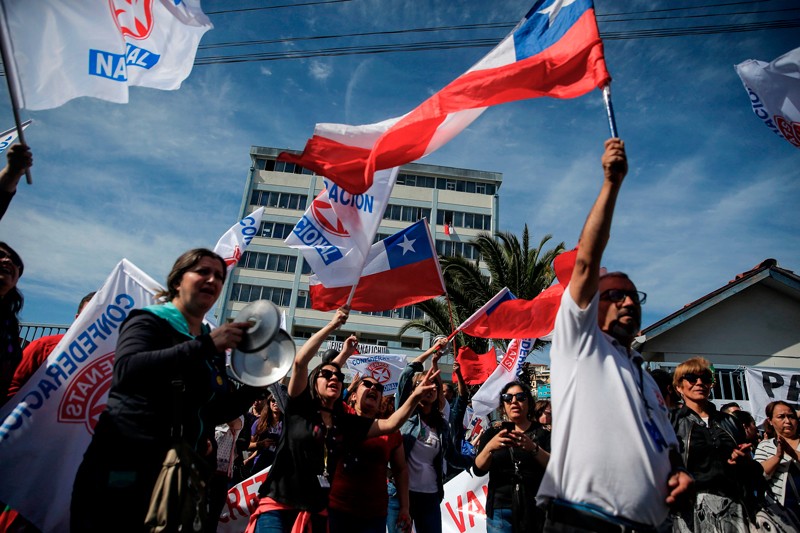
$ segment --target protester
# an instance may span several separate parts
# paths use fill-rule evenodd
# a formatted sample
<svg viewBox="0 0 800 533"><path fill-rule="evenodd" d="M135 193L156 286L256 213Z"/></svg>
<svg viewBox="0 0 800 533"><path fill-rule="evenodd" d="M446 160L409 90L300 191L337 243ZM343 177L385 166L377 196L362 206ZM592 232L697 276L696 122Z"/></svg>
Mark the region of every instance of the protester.
<svg viewBox="0 0 800 533"><path fill-rule="evenodd" d="M535 499L549 458L549 450L537 442L535 430L541 428L540 423L534 420L533 397L530 387L518 381L513 381L502 388L500 396L504 421L502 426L488 429L482 435L474 465L474 472L480 476L489 474L488 492L486 506L487 533L519 533L541 531L543 524L543 515L537 507Z"/></svg>
<svg viewBox="0 0 800 533"><path fill-rule="evenodd" d="M624 142L615 138L606 141L602 160L604 178L600 193L584 225L570 282L563 295L555 324L551 352L551 396L553 411L552 453L539 493L540 501L549 506L545 531L651 530L663 522L669 512L668 505L691 486L691 476L684 471L677 451L677 441L656 383L642 368L642 357L630 347L640 327L643 296L625 274L619 273L600 275L602 255L608 241L615 204L627 169Z"/></svg>
<svg viewBox="0 0 800 533"><path fill-rule="evenodd" d="M684 406L671 412L672 423L681 444L684 463L695 480L694 486L696 493L691 505L679 510L673 518L673 531L682 533L687 532L746 532L748 528L747 510L745 504L761 476L761 468L752 460L749 450L752 444L746 444L744 434L734 416L718 411L709 398L714 380L710 362L702 357L694 357L680 364L674 371L673 385L683 400Z"/></svg>
<svg viewBox="0 0 800 533"><path fill-rule="evenodd" d="M17 284L23 273L24 267L22 260L15 250L4 242L0 242L0 407L7 401L9 388L16 370L22 358L22 353L19 336L19 327L18 316L23 306L24 299L21 293L17 288Z"/></svg>
<svg viewBox="0 0 800 533"><path fill-rule="evenodd" d="M247 385L234 390L225 372L225 350L235 348L250 324L246 322L224 324L211 332L203 320L220 295L226 272L225 261L211 250L193 249L178 257L167 279L167 289L157 294L157 299L167 302L132 311L121 327L116 349L112 382L106 409L100 416L91 442L77 473L72 493L71 530L75 532L113 531L141 531L154 485L171 443L175 418L179 417L180 432L184 441L208 462L208 472L214 472L216 459L214 429L216 425L230 420L245 412L260 391ZM215 531L216 521L212 518L203 528L207 531Z"/></svg>
<svg viewBox="0 0 800 533"><path fill-rule="evenodd" d="M233 486L232 481L236 455L236 440L242 428L244 417L240 416L224 424L217 425L215 429L215 439L217 447L216 462L216 469L209 485L209 516L218 519L226 502L228 490Z"/></svg>
<svg viewBox="0 0 800 533"><path fill-rule="evenodd" d="M758 429L753 416L748 412L740 409L731 413L737 420L741 429L744 432L745 442L751 444L749 451L753 454L760 441Z"/></svg>
<svg viewBox="0 0 800 533"><path fill-rule="evenodd" d="M680 406L680 399L673 385L673 374L662 368L657 368L649 371L650 375L655 381L666 404L667 408L671 410Z"/></svg>
<svg viewBox="0 0 800 533"><path fill-rule="evenodd" d="M12 199L16 192L18 183L20 179L33 164L32 154L28 146L21 144L15 144L8 149L7 156L7 164L0 172L0 219L2 219Z"/></svg>
<svg viewBox="0 0 800 533"><path fill-rule="evenodd" d="M245 465L249 467L251 475L259 472L272 465L283 430L283 414L275 397L270 393L258 419L251 425L251 440L249 449L251 456L245 461Z"/></svg>
<svg viewBox="0 0 800 533"><path fill-rule="evenodd" d="M259 419L261 411L266 405L267 392L255 399L251 407L243 416L243 422L241 431L238 434L235 445L235 455L231 483L234 485L251 476L250 468L250 464L245 465L244 463L251 453L249 449L251 445L251 430L255 422Z"/></svg>
<svg viewBox="0 0 800 533"><path fill-rule="evenodd" d="M460 468L469 468L471 460L460 455L460 447L454 442L450 424L443 416L440 407L441 386L437 383L437 387L428 389L413 414L400 430L403 436L404 451L409 473L409 511L416 533L441 533L442 527L440 503L444 496L443 486L444 480L443 461ZM420 387L424 386L423 362L446 345L447 338L440 338L426 351L406 366L399 379L396 406L402 404L411 396L418 393ZM398 500L394 496L390 498L390 507L388 524L390 533L394 531L392 527L398 512ZM462 423L465 406L459 415L453 408L453 420Z"/></svg>
<svg viewBox="0 0 800 533"><path fill-rule="evenodd" d="M800 434L798 434L798 419L793 406L781 400L771 402L766 406L765 413L767 418L766 422L774 433L774 437L765 439L759 444L755 453L755 460L759 462L763 468L765 477L768 482L768 493L772 502L792 512L794 516L795 523L800 526L800 470L797 463L800 459Z"/></svg>
<svg viewBox="0 0 800 533"><path fill-rule="evenodd" d="M552 406L550 400L539 400L534 404L534 408L533 412L535 421L538 423L542 431L548 432L552 431Z"/></svg>
<svg viewBox="0 0 800 533"><path fill-rule="evenodd" d="M386 466L389 462L400 503L400 524L393 524L402 528L410 524L408 509L408 475L400 432L396 432L366 440L345 451L343 459L339 461L329 497L329 517L330 533L385 533L387 526L388 495L386 488ZM362 376L354 381L350 402L353 412L362 417L379 418L384 386L370 376Z"/></svg>
<svg viewBox="0 0 800 533"><path fill-rule="evenodd" d="M65 335L66 334L59 334L41 337L33 341L24 348L22 355L22 359L15 372L8 390L8 398L13 397L47 359L50 354ZM75 317L77 318L85 306L89 302L96 292L91 292L83 297L79 304Z"/></svg>
<svg viewBox="0 0 800 533"><path fill-rule="evenodd" d="M462 464L466 462L471 465L474 455L467 456L464 452L464 443L466 432L464 425L464 418L469 402L469 390L461 371L460 363L455 359L452 364L452 376L456 379L455 393L447 402L448 407L447 411L448 415L445 419L449 421L452 434L453 447L463 456ZM444 483L448 482L466 469L454 464L444 463ZM434 355L432 364L438 364L438 360L443 352L438 350ZM452 382L445 385L452 386ZM441 414L445 415L444 409Z"/></svg>
<svg viewBox="0 0 800 533"><path fill-rule="evenodd" d="M310 527L313 532L326 531L327 523L325 514L332 475L336 472L336 466L344 450L364 440L396 431L408 417L426 392L433 389L433 371L426 374L419 389L387 419L373 420L345 412L341 396L344 377L337 362L322 363L308 375L308 363L317 352L325 338L346 322L349 312L348 308L340 308L330 322L306 341L296 355L288 388L288 401L284 414L284 429L274 464L266 481L259 489L260 502L256 512L251 515L247 530L262 533L291 531L293 527Z"/></svg>
<svg viewBox="0 0 800 533"><path fill-rule="evenodd" d="M732 414L736 412L741 410L741 406L736 402L729 402L722 405L719 410L723 413Z"/></svg>

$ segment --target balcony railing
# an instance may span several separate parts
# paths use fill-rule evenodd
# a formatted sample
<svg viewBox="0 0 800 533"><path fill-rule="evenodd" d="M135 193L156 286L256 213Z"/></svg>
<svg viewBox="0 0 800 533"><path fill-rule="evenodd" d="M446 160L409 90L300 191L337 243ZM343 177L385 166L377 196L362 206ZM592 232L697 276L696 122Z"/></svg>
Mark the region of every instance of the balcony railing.
<svg viewBox="0 0 800 533"><path fill-rule="evenodd" d="M70 324L62 325L27 323L20 323L20 331L19 335L22 340L23 347L35 340L41 337L65 333L68 329Z"/></svg>

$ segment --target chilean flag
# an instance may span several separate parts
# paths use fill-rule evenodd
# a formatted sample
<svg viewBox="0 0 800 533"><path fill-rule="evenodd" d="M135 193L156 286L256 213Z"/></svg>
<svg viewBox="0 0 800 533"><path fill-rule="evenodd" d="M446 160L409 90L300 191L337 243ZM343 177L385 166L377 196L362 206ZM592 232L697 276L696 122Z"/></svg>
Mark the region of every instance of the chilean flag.
<svg viewBox="0 0 800 533"><path fill-rule="evenodd" d="M413 304L445 294L444 283L427 222L423 219L409 227L373 245L368 256L368 260L357 286L351 305L352 310L374 312L385 311ZM313 274L309 279L312 308L323 311L335 310L345 304L352 287L324 287Z"/></svg>
<svg viewBox="0 0 800 533"><path fill-rule="evenodd" d="M282 153L278 159L295 163L329 178L354 195L369 189L374 171L409 163L433 152L448 142L476 119L489 106L535 97L573 98L610 83L591 0L538 0L525 17L501 43L470 69L408 114L370 125L317 124L314 133L301 155Z"/></svg>
<svg viewBox="0 0 800 533"><path fill-rule="evenodd" d="M484 338L507 339L529 338L533 339L546 337L552 332L563 293L571 277L577 254L577 249L557 256L553 263L558 282L531 300L518 299L505 287L460 325L457 330L474 337Z"/></svg>

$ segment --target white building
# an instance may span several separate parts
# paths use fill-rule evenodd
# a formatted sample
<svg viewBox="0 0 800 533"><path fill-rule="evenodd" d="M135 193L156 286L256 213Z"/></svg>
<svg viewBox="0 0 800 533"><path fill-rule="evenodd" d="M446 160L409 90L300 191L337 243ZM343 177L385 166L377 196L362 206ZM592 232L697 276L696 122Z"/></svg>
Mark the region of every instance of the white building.
<svg viewBox="0 0 800 533"><path fill-rule="evenodd" d="M275 160L282 149L253 146L250 151L251 166L246 183L240 213L242 218L261 206L266 207L260 228L226 285L220 322L233 318L249 301L269 299L286 311L288 330L298 345L329 321L331 314L312 310L308 294L308 277L310 270L297 250L287 247L283 241L322 188L322 179L306 169ZM445 255L459 255L475 259L476 253L468 241L482 231L495 232L498 226L498 190L502 181L501 173L410 163L401 169L377 237L383 239L424 217L428 218L438 253ZM404 353L415 357L429 341L419 333L410 332L399 339L398 330L409 319L423 316L412 306L382 313L352 313L346 326L336 334L337 341L357 331L362 343L387 347L389 353Z"/></svg>

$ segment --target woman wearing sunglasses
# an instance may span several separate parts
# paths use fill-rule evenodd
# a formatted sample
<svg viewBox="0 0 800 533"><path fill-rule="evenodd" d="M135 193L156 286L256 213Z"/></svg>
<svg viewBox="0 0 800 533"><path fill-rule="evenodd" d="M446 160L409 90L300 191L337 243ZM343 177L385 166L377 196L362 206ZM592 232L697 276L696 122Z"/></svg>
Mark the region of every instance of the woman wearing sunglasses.
<svg viewBox="0 0 800 533"><path fill-rule="evenodd" d="M386 529L388 501L386 464L390 464L400 503L399 528L404 529L408 523L408 476L400 432L395 432L366 440L347 450L338 464L329 499L329 517L330 533L384 533ZM361 417L374 418L380 417L384 386L370 376L363 376L356 379L351 387L351 394L348 398L348 409Z"/></svg>
<svg viewBox="0 0 800 533"><path fill-rule="evenodd" d="M473 469L478 476L489 474L486 515L487 519L487 533L518 533L542 530L543 516L539 516L535 498L549 459L549 442L536 442L542 425L533 420L533 398L531 388L517 380L504 386L500 394L503 422L501 426L490 428L482 435Z"/></svg>
<svg viewBox="0 0 800 533"><path fill-rule="evenodd" d="M768 484L768 494L771 502L791 511L796 525L800 527L800 523L797 519L800 515L800 469L797 464L800 459L800 436L798 432L798 418L793 406L783 401L775 401L768 404L765 410L766 418L765 425L767 436L758 446L755 455L755 460L762 464Z"/></svg>
<svg viewBox="0 0 800 533"><path fill-rule="evenodd" d="M412 412L423 395L434 388L432 371L423 376L422 385L392 416L384 420L375 420L346 412L341 397L344 376L338 363L332 361L318 365L308 377L308 364L328 336L347 321L350 309L343 307L338 310L330 322L305 342L296 355L288 388L288 399L284 415L284 428L273 465L265 483L259 489L260 505L251 518L246 531L260 533L288 533L295 527L315 533L327 532L327 515L328 497L333 475L345 450L356 446L364 440L396 431Z"/></svg>
<svg viewBox="0 0 800 533"><path fill-rule="evenodd" d="M751 487L758 483L761 472L760 466L750 457L749 448L742 430L734 416L718 411L709 399L714 381L710 361L697 356L680 364L675 370L673 377L673 385L682 398L685 405L671 413L672 423L678 437L682 442L683 459L687 470L695 479L694 487L696 491L691 507L683 509L674 516L673 532L748 532L745 505Z"/></svg>

